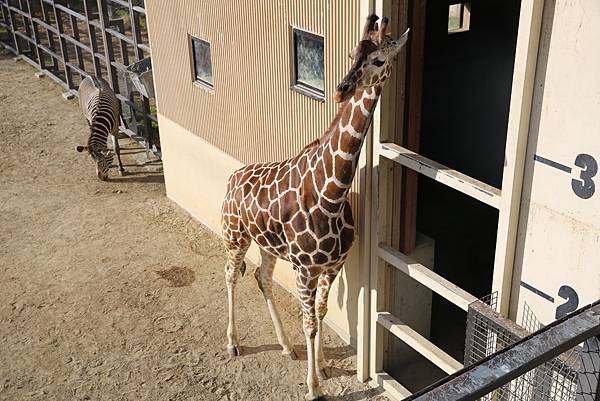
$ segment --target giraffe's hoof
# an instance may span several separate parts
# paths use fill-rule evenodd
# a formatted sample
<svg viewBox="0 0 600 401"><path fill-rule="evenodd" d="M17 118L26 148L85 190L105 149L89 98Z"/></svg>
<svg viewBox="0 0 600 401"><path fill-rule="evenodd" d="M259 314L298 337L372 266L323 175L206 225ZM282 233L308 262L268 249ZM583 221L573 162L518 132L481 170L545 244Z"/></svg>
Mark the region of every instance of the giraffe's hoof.
<svg viewBox="0 0 600 401"><path fill-rule="evenodd" d="M317 372L317 377L322 381L327 380L329 377L326 368L318 368L316 374Z"/></svg>
<svg viewBox="0 0 600 401"><path fill-rule="evenodd" d="M227 348L227 350L230 356L232 357L236 357L241 355L240 349L238 346L232 345L228 345Z"/></svg>
<svg viewBox="0 0 600 401"><path fill-rule="evenodd" d="M292 348L291 351L282 351L282 355L286 357L288 357L292 360L297 360L298 358L297 354L296 353L295 349Z"/></svg>
<svg viewBox="0 0 600 401"><path fill-rule="evenodd" d="M309 393L305 395L305 400L308 401L325 401L326 399L322 392L319 390L318 390L311 393L313 394Z"/></svg>

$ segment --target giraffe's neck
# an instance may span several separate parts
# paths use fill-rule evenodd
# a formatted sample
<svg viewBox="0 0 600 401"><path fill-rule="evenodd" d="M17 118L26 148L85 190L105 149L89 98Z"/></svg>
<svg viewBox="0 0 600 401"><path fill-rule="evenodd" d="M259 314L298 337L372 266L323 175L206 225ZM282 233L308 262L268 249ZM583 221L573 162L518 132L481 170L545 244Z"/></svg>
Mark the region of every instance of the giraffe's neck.
<svg viewBox="0 0 600 401"><path fill-rule="evenodd" d="M316 170L317 178L317 184L321 197L332 203L342 205L346 198L351 186L358 164L359 157L363 142L379 97L381 93L381 86L373 86L362 92L358 92L342 106L342 110L334 121L325 140L321 143L317 153L319 159Z"/></svg>

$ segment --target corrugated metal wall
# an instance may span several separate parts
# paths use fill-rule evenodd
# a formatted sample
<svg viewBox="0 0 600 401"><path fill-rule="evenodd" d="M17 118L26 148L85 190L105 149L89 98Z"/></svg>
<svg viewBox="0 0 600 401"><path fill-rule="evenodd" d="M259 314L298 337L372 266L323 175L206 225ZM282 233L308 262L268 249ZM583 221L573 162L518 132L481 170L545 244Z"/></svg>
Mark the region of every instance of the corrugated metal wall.
<svg viewBox="0 0 600 401"><path fill-rule="evenodd" d="M289 0L285 1L257 0L250 1L146 0L159 112L244 163L281 160L293 156L308 143L321 135L333 117L338 106L331 99L334 89L350 66L349 51L357 43L361 26L359 11L360 0L347 1L329 0ZM325 85L326 101L322 103L291 90L293 61L291 55L291 25L325 36ZM208 41L211 45L215 91L211 93L193 84L189 34Z"/></svg>

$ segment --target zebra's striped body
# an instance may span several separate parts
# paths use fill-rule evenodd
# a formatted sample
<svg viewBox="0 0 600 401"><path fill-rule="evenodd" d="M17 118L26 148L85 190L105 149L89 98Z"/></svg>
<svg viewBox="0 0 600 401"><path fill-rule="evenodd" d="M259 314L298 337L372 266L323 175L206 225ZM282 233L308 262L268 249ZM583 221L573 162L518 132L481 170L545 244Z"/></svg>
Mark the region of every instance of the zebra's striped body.
<svg viewBox="0 0 600 401"><path fill-rule="evenodd" d="M87 150L96 163L96 172L99 179L106 180L108 176L108 171L113 159L112 153L108 150L107 143L108 136L112 135L115 151L117 158L120 174L123 170L118 142L119 128L120 105L115 93L107 82L101 78L89 76L82 81L79 87L79 101L84 115L87 119L90 131L86 146L78 146L76 150L80 151Z"/></svg>

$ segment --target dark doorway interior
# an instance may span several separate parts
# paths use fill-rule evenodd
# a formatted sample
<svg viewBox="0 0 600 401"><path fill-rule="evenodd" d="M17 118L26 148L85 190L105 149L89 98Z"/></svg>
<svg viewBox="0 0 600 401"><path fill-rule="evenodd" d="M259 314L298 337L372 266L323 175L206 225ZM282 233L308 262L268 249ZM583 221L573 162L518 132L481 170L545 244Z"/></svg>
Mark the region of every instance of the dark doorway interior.
<svg viewBox="0 0 600 401"><path fill-rule="evenodd" d="M505 144L520 6L520 0L474 0L466 4L469 26L461 32L448 33L449 7L448 2L428 1L427 10L422 118L419 153L425 156L497 188L501 188ZM435 240L435 271L444 277L477 297L485 296L491 292L498 214L497 210L421 175L418 186L417 230ZM431 341L441 346L456 359L462 360L464 347L465 313L437 296L433 296Z"/></svg>
<svg viewBox="0 0 600 401"><path fill-rule="evenodd" d="M431 0L427 2L423 81L422 115L419 153L427 157L497 188L501 188L508 117L520 6L520 0L473 0L459 7L469 13L460 23L465 22L464 28L449 34L449 9L454 2ZM491 293L498 215L497 210L420 174L418 179L417 210L417 231L434 240L434 271L477 297L483 297ZM466 313L434 293L432 301L430 340L458 360L463 361ZM414 363L423 369L404 369L400 366L391 366L396 378L410 386L413 391L431 383L443 373L419 356L421 362Z"/></svg>

